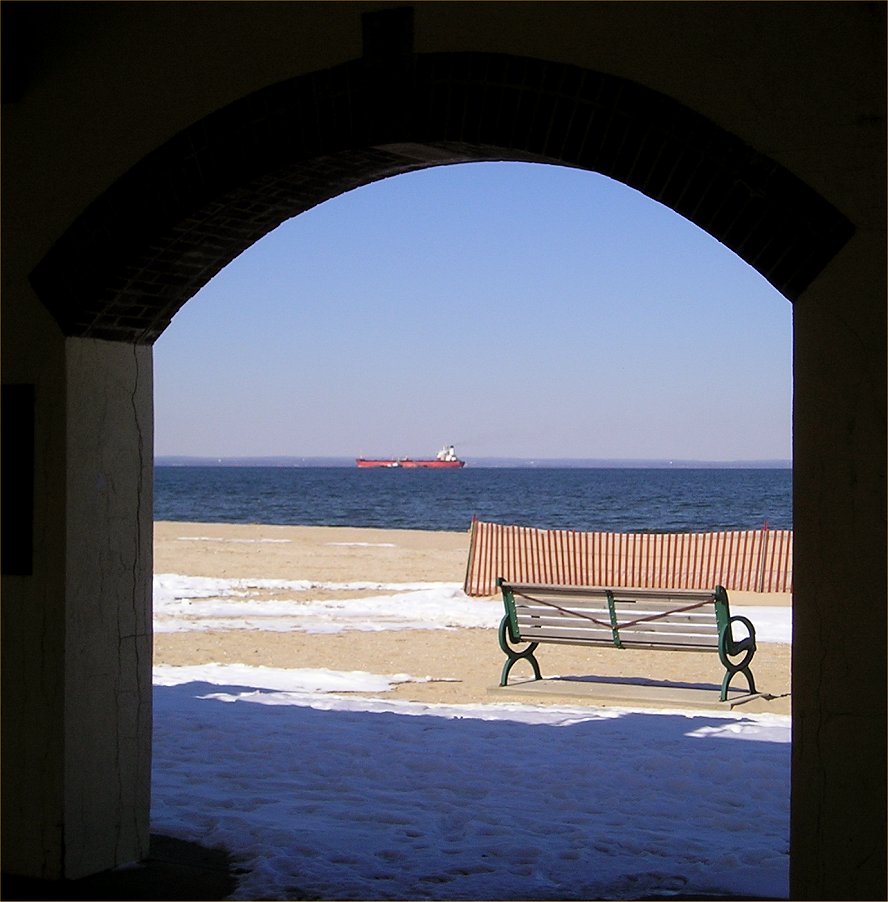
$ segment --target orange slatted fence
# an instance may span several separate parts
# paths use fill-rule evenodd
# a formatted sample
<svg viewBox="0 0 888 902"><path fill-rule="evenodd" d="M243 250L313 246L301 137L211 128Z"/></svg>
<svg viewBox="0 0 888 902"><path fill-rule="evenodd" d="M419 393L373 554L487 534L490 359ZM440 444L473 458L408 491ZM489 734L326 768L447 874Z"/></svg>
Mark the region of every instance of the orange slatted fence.
<svg viewBox="0 0 888 902"><path fill-rule="evenodd" d="M768 529L703 533L613 533L539 529L473 520L464 591L471 596L496 595L496 578L500 575L509 581L621 587L711 589L717 584L734 591L792 592L792 531Z"/></svg>

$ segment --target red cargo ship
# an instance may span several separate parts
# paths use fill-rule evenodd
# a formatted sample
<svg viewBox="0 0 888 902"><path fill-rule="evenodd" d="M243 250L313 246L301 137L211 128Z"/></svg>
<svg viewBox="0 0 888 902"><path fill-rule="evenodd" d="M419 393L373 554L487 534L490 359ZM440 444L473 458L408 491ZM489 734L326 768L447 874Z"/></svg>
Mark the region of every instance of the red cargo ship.
<svg viewBox="0 0 888 902"><path fill-rule="evenodd" d="M360 457L356 459L356 465L361 468L460 468L465 466L465 462L457 458L453 445L442 447L434 459L391 458L385 459L374 459Z"/></svg>

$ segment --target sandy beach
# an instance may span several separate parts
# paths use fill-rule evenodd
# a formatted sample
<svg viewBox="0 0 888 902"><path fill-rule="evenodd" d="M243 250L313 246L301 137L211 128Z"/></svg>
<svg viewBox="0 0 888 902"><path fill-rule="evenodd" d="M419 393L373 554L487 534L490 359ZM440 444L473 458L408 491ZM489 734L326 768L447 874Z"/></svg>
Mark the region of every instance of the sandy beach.
<svg viewBox="0 0 888 902"><path fill-rule="evenodd" d="M380 590L355 588L354 583L464 583L470 534L466 533L346 528L157 522L154 540L154 573L229 579L309 580L313 582L350 584L348 588L313 588L299 594L299 602L370 597ZM157 632L154 643L154 663L173 665L233 663L281 668L318 668L386 674L405 673L430 680L398 684L387 697L426 702L481 704L517 700L496 690L504 658L494 628L352 631L329 634L255 629ZM666 682L719 684L723 672L716 655L701 653L646 652L547 646L538 652L544 676L561 675L630 679L644 677ZM752 700L737 710L786 714L790 712L790 645L761 642L753 666L758 690L773 698ZM790 606L789 594L763 595L731 592L731 606ZM536 696L532 704L600 704L595 699ZM272 588L259 591L264 601L293 600L293 593ZM516 666L512 678L522 678Z"/></svg>

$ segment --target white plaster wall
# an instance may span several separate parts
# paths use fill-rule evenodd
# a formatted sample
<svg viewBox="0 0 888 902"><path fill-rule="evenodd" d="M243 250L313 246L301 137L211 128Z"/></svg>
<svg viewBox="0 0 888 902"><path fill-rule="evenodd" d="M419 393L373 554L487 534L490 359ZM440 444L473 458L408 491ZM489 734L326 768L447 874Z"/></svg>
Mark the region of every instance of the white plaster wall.
<svg viewBox="0 0 888 902"><path fill-rule="evenodd" d="M64 876L72 879L115 865L136 861L147 855L151 749L152 561L153 372L151 348L96 340L66 339L67 409L68 426L65 645L65 703Z"/></svg>
<svg viewBox="0 0 888 902"><path fill-rule="evenodd" d="M2 714L2 822L4 872L59 877L62 868L63 726L65 610L64 511L65 485L65 394L64 339L54 322L21 280L17 261L4 259L2 302L3 311L2 352L3 382L33 384L35 398L32 575L2 576ZM4 444L16 437L4 435Z"/></svg>
<svg viewBox="0 0 888 902"><path fill-rule="evenodd" d="M886 431L885 340L886 269L872 266L885 247L881 230L863 230L848 244L811 288L794 304L794 478L793 747L791 881L795 899L868 899L884 865L884 835L873 826L884 822L885 785L884 748L886 732L884 697L886 616L885 591L885 472L883 456L872 451L884 448Z"/></svg>

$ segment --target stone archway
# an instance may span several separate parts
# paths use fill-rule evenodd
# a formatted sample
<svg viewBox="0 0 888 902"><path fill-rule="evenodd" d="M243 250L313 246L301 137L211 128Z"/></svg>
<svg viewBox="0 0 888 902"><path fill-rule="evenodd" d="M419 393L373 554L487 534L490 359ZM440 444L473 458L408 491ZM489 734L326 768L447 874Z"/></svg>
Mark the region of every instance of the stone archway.
<svg viewBox="0 0 888 902"><path fill-rule="evenodd" d="M827 412L835 421L853 401L854 382L867 362L845 374L831 343L839 298L854 330L884 327L883 313L870 308L875 237L856 232L852 224L795 176L706 119L644 86L574 66L494 53L413 53L384 30L381 40L365 34L365 58L278 84L236 102L190 127L142 160L93 202L32 270L31 284L64 333L64 449L52 459L63 468L62 567L43 591L54 603L41 615L49 622L61 608L65 628L34 626L63 662L65 699L48 721L10 748L6 766L34 786L52 771L39 816L31 815L21 792L5 793L7 813L36 849L43 825L64 821L60 855L66 877L138 858L147 829L150 665L150 413L151 345L180 306L234 256L285 219L342 191L385 176L452 162L501 159L563 163L608 174L666 204L735 250L791 300L799 300L796 335L797 408L796 492L805 528L797 535L798 593L809 606L798 612L793 817L794 897L837 891L862 898L877 878L883 786L867 794L856 775L879 764L885 739L853 740L880 720L872 688L885 669L842 634L844 617L829 606L830 593L845 590L855 613L861 611L863 580L853 572L852 547L879 515L871 502L842 545L838 565L821 563L839 531L826 517L828 504L819 487L832 478L842 486L877 485L881 466L862 450L880 414L878 390L866 392L867 408L818 438L818 392L827 387ZM31 762L49 733L66 747L47 767ZM858 490L829 514L839 520L857 517ZM117 469L113 488L103 485L100 462ZM860 352L863 361L878 355L871 342ZM28 706L13 713L23 726ZM872 536L864 560L874 563ZM103 835L83 838L98 823ZM884 623L884 610L866 622Z"/></svg>
<svg viewBox="0 0 888 902"><path fill-rule="evenodd" d="M447 163L489 160L536 161L574 166L609 176L672 208L728 246L792 301L805 289L854 231L847 219L787 171L704 118L649 89L617 77L565 65L499 55L474 53L363 59L262 90L193 125L136 166L85 211L33 272L32 285L67 335L152 344L181 305L240 252L287 219L331 197L380 178Z"/></svg>

